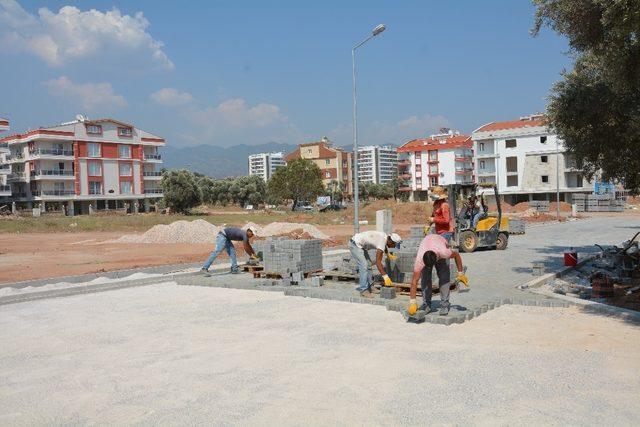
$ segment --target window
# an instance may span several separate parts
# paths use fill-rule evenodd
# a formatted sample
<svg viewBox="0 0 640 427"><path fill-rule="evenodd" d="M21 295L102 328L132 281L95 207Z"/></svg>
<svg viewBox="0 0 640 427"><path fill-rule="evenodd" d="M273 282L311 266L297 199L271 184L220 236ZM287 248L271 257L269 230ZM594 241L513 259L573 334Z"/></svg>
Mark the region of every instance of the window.
<svg viewBox="0 0 640 427"><path fill-rule="evenodd" d="M576 177L577 182L576 185L578 187L583 187L583 179L582 175L578 174Z"/></svg>
<svg viewBox="0 0 640 427"><path fill-rule="evenodd" d="M330 165L331 162L330 159L325 159L325 165Z"/></svg>
<svg viewBox="0 0 640 427"><path fill-rule="evenodd" d="M436 177L430 177L430 185L431 187L439 185L438 184L438 178Z"/></svg>
<svg viewBox="0 0 640 427"><path fill-rule="evenodd" d="M540 139L540 143L545 144L547 141L547 136L541 136Z"/></svg>
<svg viewBox="0 0 640 427"><path fill-rule="evenodd" d="M329 179L330 177L331 179L331 173L328 171L326 171L325 174L325 178Z"/></svg>
<svg viewBox="0 0 640 427"><path fill-rule="evenodd" d="M96 143L89 143L88 146L88 156L91 157L101 157L101 155L100 144Z"/></svg>
<svg viewBox="0 0 640 427"><path fill-rule="evenodd" d="M438 152L435 150L431 150L433 151L429 151L429 160L432 161L436 161L438 158Z"/></svg>
<svg viewBox="0 0 640 427"><path fill-rule="evenodd" d="M58 170L64 170L65 168L65 166L63 162L59 162L58 165Z"/></svg>
<svg viewBox="0 0 640 427"><path fill-rule="evenodd" d="M54 182L54 190L57 192L66 190L65 189L65 183L63 182Z"/></svg>
<svg viewBox="0 0 640 427"><path fill-rule="evenodd" d="M132 129L127 127L119 127L118 130L118 136L125 137L131 137L133 132L132 133Z"/></svg>
<svg viewBox="0 0 640 427"><path fill-rule="evenodd" d="M89 194L102 194L102 183L99 181L89 181Z"/></svg>
<svg viewBox="0 0 640 427"><path fill-rule="evenodd" d="M548 163L548 156L546 155L542 155L541 158L541 162L544 163Z"/></svg>
<svg viewBox="0 0 640 427"><path fill-rule="evenodd" d="M509 139L505 141L506 147L507 148L516 148L517 144L516 139Z"/></svg>
<svg viewBox="0 0 640 427"><path fill-rule="evenodd" d="M120 163L119 166L119 170L120 176L132 176L132 165L129 163Z"/></svg>
<svg viewBox="0 0 640 427"><path fill-rule="evenodd" d="M541 178L542 183L549 183L549 176L547 175L542 175Z"/></svg>
<svg viewBox="0 0 640 427"><path fill-rule="evenodd" d="M100 125L86 125L86 130L87 134L102 134L102 126Z"/></svg>
<svg viewBox="0 0 640 427"><path fill-rule="evenodd" d="M311 154L312 153L312 149L310 148L308 148L307 151L308 154Z"/></svg>
<svg viewBox="0 0 640 427"><path fill-rule="evenodd" d="M481 169L485 169L485 162L484 160L480 160L479 163L479 168Z"/></svg>
<svg viewBox="0 0 640 427"><path fill-rule="evenodd" d="M88 175L91 176L102 176L101 163L95 162L89 162L88 165Z"/></svg>
<svg viewBox="0 0 640 427"><path fill-rule="evenodd" d="M430 174L434 174L438 172L438 166L434 164L430 165L429 166L429 172Z"/></svg>
<svg viewBox="0 0 640 427"><path fill-rule="evenodd" d="M485 149L485 144L483 143L479 143L479 151L484 151Z"/></svg>
<svg viewBox="0 0 640 427"><path fill-rule="evenodd" d="M510 187L518 186L518 176L516 175L509 175L511 176L507 176L507 186Z"/></svg>
<svg viewBox="0 0 640 427"><path fill-rule="evenodd" d="M123 194L131 194L132 192L132 185L131 181L124 181L120 182L120 193Z"/></svg>
<svg viewBox="0 0 640 427"><path fill-rule="evenodd" d="M506 169L507 173L517 173L518 169L517 168L517 157L507 157L506 160Z"/></svg>
<svg viewBox="0 0 640 427"><path fill-rule="evenodd" d="M119 145L119 157L122 158L131 158L131 146L127 145Z"/></svg>

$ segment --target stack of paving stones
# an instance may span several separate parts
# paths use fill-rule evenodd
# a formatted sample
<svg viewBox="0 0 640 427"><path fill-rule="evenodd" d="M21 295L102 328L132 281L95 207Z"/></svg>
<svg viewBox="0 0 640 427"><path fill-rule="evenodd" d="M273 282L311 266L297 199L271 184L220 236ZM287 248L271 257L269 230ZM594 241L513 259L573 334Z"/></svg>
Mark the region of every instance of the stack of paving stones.
<svg viewBox="0 0 640 427"><path fill-rule="evenodd" d="M521 219L515 219L509 218L509 233L512 234L525 234L525 222Z"/></svg>
<svg viewBox="0 0 640 427"><path fill-rule="evenodd" d="M532 209L533 207L538 212L549 212L549 201L545 201L533 200L528 202Z"/></svg>
<svg viewBox="0 0 640 427"><path fill-rule="evenodd" d="M625 201L616 199L613 194L591 194L587 195L583 194L575 194L571 197L573 202L576 206L578 212L622 212L624 209Z"/></svg>
<svg viewBox="0 0 640 427"><path fill-rule="evenodd" d="M270 273L276 273L280 274L284 277L294 273L305 273L322 270L322 244L321 240L303 240L281 239L268 239L263 249L264 271Z"/></svg>

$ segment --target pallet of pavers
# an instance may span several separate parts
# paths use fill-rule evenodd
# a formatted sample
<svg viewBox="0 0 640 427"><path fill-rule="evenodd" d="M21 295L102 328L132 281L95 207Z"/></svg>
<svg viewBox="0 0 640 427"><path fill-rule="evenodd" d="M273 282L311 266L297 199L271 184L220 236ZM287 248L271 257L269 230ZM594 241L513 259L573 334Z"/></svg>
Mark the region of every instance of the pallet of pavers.
<svg viewBox="0 0 640 427"><path fill-rule="evenodd" d="M293 274L301 273L306 277L312 273L316 273L322 271L323 266L322 261L322 241L317 239L309 240L303 240L276 238L269 238L261 244L262 248L263 262L263 271L259 272L254 272L254 276L265 277L289 277Z"/></svg>

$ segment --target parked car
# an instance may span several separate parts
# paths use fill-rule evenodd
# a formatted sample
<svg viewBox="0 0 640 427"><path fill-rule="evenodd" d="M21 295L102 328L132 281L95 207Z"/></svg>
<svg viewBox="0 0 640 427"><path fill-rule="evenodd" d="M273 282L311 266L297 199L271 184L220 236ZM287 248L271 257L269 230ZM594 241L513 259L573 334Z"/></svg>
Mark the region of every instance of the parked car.
<svg viewBox="0 0 640 427"><path fill-rule="evenodd" d="M340 211L341 210L346 209L346 206L341 205L336 203L333 203L320 207L319 210L321 212Z"/></svg>
<svg viewBox="0 0 640 427"><path fill-rule="evenodd" d="M296 211L313 211L314 207L307 201L299 201L294 205L293 210Z"/></svg>

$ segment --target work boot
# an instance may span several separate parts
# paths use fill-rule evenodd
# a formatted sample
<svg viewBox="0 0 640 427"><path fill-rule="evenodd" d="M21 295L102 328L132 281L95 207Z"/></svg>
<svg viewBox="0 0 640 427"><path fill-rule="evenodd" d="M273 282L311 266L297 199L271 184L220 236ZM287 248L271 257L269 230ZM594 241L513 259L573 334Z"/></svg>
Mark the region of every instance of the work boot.
<svg viewBox="0 0 640 427"><path fill-rule="evenodd" d="M445 301L441 303L441 304L439 312L439 315L444 316L448 315L448 314L450 310L450 303L447 301Z"/></svg>
<svg viewBox="0 0 640 427"><path fill-rule="evenodd" d="M367 290L360 292L360 294L361 297L370 299L374 297L373 293L369 290Z"/></svg>
<svg viewBox="0 0 640 427"><path fill-rule="evenodd" d="M231 274L238 274L239 272L239 271L238 267L234 267L236 268L231 268Z"/></svg>
<svg viewBox="0 0 640 427"><path fill-rule="evenodd" d="M420 311L424 311L426 315L432 311L431 308L430 304L424 303L417 309Z"/></svg>

